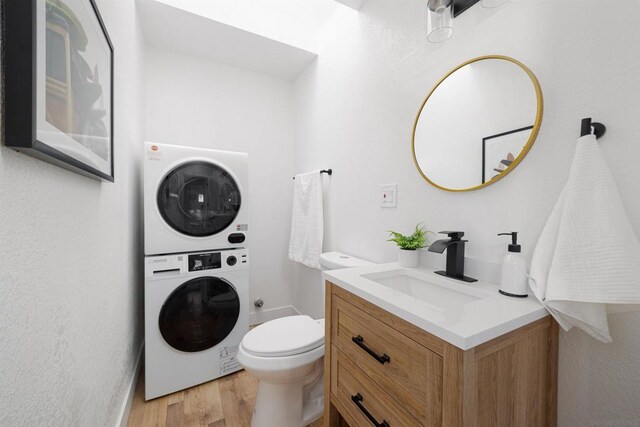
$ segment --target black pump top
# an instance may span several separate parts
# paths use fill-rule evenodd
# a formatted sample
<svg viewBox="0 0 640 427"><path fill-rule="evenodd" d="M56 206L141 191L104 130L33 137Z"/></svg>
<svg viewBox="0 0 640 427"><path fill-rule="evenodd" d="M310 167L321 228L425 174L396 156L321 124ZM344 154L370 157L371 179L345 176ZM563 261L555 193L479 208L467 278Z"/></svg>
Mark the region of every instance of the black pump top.
<svg viewBox="0 0 640 427"><path fill-rule="evenodd" d="M499 233L498 236L507 235L513 236L512 237L512 242L513 243L508 246L508 251L511 252L520 253L521 251L521 245L517 244L517 240L518 232L512 232L508 233Z"/></svg>

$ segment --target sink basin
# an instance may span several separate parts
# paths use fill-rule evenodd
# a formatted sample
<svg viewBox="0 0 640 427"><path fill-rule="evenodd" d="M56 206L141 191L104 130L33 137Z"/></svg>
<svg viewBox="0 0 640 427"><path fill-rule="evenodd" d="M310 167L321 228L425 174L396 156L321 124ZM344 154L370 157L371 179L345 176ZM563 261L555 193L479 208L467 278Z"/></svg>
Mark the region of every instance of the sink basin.
<svg viewBox="0 0 640 427"><path fill-rule="evenodd" d="M476 301L493 296L493 295L481 290L472 288L471 285L462 285L433 274L422 273L415 271L401 269L376 273L364 274L360 276L394 290L400 293L405 294L424 302L437 309L442 310L457 308Z"/></svg>

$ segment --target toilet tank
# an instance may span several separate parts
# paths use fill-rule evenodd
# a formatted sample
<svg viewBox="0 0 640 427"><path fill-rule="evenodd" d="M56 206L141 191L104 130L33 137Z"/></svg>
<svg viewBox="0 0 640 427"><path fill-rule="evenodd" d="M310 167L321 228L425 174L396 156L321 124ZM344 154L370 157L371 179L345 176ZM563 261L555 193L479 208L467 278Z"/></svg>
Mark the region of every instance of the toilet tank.
<svg viewBox="0 0 640 427"><path fill-rule="evenodd" d="M320 260L321 270L334 270L355 267L374 264L370 262L356 257L355 257L339 252L333 252L321 253Z"/></svg>
<svg viewBox="0 0 640 427"><path fill-rule="evenodd" d="M310 315L313 319L323 319L325 316L325 299L326 283L318 269L300 268L297 271L297 283L294 284L295 288L294 294L295 308L302 314ZM321 255L319 260L322 271L341 269L360 266L376 264L371 262L339 252L326 252Z"/></svg>

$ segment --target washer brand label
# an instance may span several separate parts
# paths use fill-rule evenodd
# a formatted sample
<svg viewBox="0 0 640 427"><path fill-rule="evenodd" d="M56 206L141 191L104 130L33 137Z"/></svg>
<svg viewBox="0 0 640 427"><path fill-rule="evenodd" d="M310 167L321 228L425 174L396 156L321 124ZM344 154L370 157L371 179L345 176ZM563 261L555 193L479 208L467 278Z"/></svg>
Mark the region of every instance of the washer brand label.
<svg viewBox="0 0 640 427"><path fill-rule="evenodd" d="M237 227L237 231L248 231L248 224L238 224Z"/></svg>
<svg viewBox="0 0 640 427"><path fill-rule="evenodd" d="M241 369L240 363L236 360L236 356L238 349L238 345L234 346L226 346L220 349L220 362L219 369L221 375L225 375L230 373L235 372Z"/></svg>

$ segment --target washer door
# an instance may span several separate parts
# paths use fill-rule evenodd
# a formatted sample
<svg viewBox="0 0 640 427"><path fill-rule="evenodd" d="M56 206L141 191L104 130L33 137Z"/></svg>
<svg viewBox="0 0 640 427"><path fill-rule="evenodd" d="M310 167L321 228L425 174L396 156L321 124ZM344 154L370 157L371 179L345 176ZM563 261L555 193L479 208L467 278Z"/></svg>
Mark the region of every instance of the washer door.
<svg viewBox="0 0 640 427"><path fill-rule="evenodd" d="M212 236L226 229L237 217L241 204L241 197L238 185L226 170L214 164L202 161L184 163L168 173L160 184L157 195L157 203L160 214L168 225L180 233L191 236L200 237Z"/></svg>
<svg viewBox="0 0 640 427"><path fill-rule="evenodd" d="M165 341L175 349L186 352L196 352L208 349L218 344L229 335L238 320L240 309L240 301L237 293L232 285L224 279L213 277L201 277L186 282L173 291L162 306L159 317L159 329Z"/></svg>

